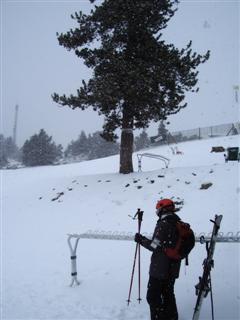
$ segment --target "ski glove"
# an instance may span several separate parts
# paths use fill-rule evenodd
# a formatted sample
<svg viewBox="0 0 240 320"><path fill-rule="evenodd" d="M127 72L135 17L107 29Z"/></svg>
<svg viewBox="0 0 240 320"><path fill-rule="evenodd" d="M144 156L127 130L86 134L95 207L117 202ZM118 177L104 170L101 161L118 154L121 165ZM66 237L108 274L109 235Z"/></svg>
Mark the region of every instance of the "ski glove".
<svg viewBox="0 0 240 320"><path fill-rule="evenodd" d="M144 238L140 233L136 233L134 239L135 242L141 244L141 243Z"/></svg>

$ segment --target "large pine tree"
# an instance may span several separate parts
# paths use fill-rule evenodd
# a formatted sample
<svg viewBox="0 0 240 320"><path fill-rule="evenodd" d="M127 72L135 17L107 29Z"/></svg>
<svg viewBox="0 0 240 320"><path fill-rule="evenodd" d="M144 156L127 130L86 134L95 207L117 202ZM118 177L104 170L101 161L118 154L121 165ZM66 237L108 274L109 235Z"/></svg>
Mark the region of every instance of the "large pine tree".
<svg viewBox="0 0 240 320"><path fill-rule="evenodd" d="M196 85L198 72L196 68L210 57L208 52L202 56L192 51L191 42L184 48L179 50L172 44L167 44L162 38L162 31L176 11L177 0L105 0L100 6L96 6L89 15L77 13L71 17L78 23L77 28L66 33L57 34L59 44L69 50L73 50L78 57L83 59L87 67L94 69L92 77L87 83L83 80L77 94L68 96L64 95L53 94L54 101L61 105L65 105L74 109L91 107L100 114L105 116L105 121L103 127L103 137L113 141L116 137L115 130L121 127L120 166L120 173L129 173L133 171L132 159L133 145L133 128L146 128L151 121L158 121L162 119L166 119L168 115L176 113L186 106L184 99L186 91L197 91Z"/></svg>

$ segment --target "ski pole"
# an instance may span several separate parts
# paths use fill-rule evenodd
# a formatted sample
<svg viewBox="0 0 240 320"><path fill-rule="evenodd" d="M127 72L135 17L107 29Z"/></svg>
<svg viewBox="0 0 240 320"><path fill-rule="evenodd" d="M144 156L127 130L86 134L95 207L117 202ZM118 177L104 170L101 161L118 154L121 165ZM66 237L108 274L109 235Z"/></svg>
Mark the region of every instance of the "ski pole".
<svg viewBox="0 0 240 320"><path fill-rule="evenodd" d="M140 304L141 298L141 264L140 249L141 247L139 243L138 250L138 300ZM142 210L141 212L140 210L138 213L138 233L140 233L142 220L143 214Z"/></svg>
<svg viewBox="0 0 240 320"><path fill-rule="evenodd" d="M139 245L138 242L136 245L134 259L133 265L131 278L129 291L128 300L127 299L128 304L128 306L131 301L130 299L131 295L133 280L135 268L137 253Z"/></svg>
<svg viewBox="0 0 240 320"><path fill-rule="evenodd" d="M215 319L214 314L214 308L213 297L212 286L211 275L209 275L209 279L210 291L211 302L211 306L212 320L213 320Z"/></svg>
<svg viewBox="0 0 240 320"><path fill-rule="evenodd" d="M134 258L132 271L130 283L129 293L127 303L128 301L128 306L131 301L130 299L131 295L132 287L133 283L133 279L135 270L136 261L138 250L139 252L140 244L138 243L136 243ZM143 213L139 208L133 219L137 219L135 218L138 217L138 233L140 233L141 227L141 225ZM139 281L139 304L140 302L140 279ZM139 260L139 280L140 278L140 258Z"/></svg>

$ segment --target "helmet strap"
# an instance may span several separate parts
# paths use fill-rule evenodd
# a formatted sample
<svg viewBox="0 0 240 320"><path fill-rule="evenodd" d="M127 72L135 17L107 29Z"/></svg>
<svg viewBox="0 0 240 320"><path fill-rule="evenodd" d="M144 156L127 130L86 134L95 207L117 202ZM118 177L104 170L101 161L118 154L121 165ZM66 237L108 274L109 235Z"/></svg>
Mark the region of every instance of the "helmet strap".
<svg viewBox="0 0 240 320"><path fill-rule="evenodd" d="M166 213L162 213L164 214L159 215L160 220L162 220L168 216L170 214Z"/></svg>

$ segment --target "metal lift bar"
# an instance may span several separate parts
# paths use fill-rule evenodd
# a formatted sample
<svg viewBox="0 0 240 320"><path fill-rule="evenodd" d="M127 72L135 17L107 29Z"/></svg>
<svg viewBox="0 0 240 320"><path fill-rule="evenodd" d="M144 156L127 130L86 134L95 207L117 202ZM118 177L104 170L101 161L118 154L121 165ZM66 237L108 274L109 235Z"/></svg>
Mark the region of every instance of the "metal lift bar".
<svg viewBox="0 0 240 320"><path fill-rule="evenodd" d="M147 157L157 159L163 161L167 169L170 162L170 158L169 160L167 157L157 154L147 153L143 153L141 154L137 154L138 162L138 171L141 171L141 165L142 157Z"/></svg>
<svg viewBox="0 0 240 320"><path fill-rule="evenodd" d="M131 234L120 234L109 232L110 233L102 232L86 232L88 233L78 234L68 234L68 244L70 249L71 257L70 255L71 261L71 272L72 280L70 285L71 287L75 284L80 286L80 283L77 278L77 258L76 254L78 243L80 239L85 239L108 240L132 241L133 241L135 237ZM224 236L219 235L216 241L218 242L225 243L240 243L240 234L239 231L236 235ZM209 236L195 236L196 242L204 243L208 241L210 241L211 237ZM71 243L75 241L75 243Z"/></svg>

